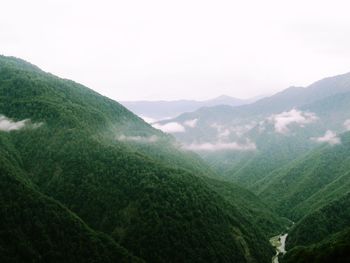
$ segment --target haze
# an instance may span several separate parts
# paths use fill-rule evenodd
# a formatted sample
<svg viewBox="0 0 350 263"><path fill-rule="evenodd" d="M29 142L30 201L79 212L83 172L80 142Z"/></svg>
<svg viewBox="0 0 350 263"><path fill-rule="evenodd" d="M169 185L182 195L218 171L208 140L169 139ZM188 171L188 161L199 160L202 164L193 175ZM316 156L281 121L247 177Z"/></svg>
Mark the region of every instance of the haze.
<svg viewBox="0 0 350 263"><path fill-rule="evenodd" d="M207 1L203 0L169 1L142 0L120 1L46 0L26 1L12 0L2 1L0 21L0 53L23 58L54 74L80 82L101 93L117 100L197 99L202 100L224 94L241 98L273 93L292 85L305 86L318 79L350 71L350 3L346 1L272 1Z"/></svg>

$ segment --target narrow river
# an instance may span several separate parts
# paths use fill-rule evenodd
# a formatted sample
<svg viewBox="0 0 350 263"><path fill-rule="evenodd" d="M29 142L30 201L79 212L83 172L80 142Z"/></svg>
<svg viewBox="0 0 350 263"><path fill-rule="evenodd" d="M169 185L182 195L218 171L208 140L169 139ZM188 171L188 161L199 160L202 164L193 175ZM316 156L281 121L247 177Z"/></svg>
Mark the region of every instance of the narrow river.
<svg viewBox="0 0 350 263"><path fill-rule="evenodd" d="M285 246L288 233L287 233L273 237L270 239L270 243L271 243L274 248L275 246L276 252L276 253L274 257L272 259L272 263L279 263L278 256L281 254L285 254L286 252Z"/></svg>

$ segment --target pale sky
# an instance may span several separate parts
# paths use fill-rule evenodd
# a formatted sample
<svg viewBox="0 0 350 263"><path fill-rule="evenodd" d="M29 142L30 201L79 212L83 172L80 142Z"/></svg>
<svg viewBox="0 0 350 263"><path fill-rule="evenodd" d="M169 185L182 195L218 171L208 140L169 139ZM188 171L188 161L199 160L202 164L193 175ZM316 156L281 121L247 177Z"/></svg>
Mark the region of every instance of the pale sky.
<svg viewBox="0 0 350 263"><path fill-rule="evenodd" d="M75 80L105 95L117 100L197 99L202 100L223 94L243 98L272 93L293 86L305 86L318 79L350 71L350 1L330 0L240 0L172 0L97 0L0 0L1 13L0 20L0 54L20 57L58 76Z"/></svg>

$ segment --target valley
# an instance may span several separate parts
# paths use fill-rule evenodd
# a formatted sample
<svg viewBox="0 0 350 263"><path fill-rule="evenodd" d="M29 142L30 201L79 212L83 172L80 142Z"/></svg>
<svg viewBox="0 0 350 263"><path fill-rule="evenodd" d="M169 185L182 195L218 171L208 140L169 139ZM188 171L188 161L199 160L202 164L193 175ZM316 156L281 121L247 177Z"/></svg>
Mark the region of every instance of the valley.
<svg viewBox="0 0 350 263"><path fill-rule="evenodd" d="M206 105L199 107L197 102L186 101L192 111L150 124L117 102L73 81L59 78L19 58L0 56L0 262L7 262L51 262L227 262L250 263L331 262L349 262L350 231L350 73L320 80L307 87L292 87L269 97L244 102L228 100L233 104Z"/></svg>

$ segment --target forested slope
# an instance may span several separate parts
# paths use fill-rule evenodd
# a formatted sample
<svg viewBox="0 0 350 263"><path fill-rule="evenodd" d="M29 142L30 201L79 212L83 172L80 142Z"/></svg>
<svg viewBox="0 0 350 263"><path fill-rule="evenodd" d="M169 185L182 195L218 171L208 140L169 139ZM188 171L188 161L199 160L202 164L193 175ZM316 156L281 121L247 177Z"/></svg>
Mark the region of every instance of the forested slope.
<svg viewBox="0 0 350 263"><path fill-rule="evenodd" d="M133 254L149 262L269 262L273 251L268 242L268 232L277 231L283 225L277 216L272 219L271 223L276 223L276 228L262 229L251 217L264 218L265 210L250 209L251 204L242 200L235 204L215 191L204 176L213 176L213 172L194 154L184 152L175 145L173 138L151 127L119 104L71 81L60 79L18 59L1 57L0 62L0 112L9 121L15 124L22 123L26 124L19 129L0 131L8 140L12 151L5 153L15 160L14 167L24 172L23 179L33 186L40 195L46 195L61 203L80 218L82 223L94 230L104 232ZM259 206L259 200L254 198L254 206ZM13 196L9 196L6 202L11 204ZM12 231L17 231L19 226L15 224ZM28 239L28 246L35 241Z"/></svg>
<svg viewBox="0 0 350 263"><path fill-rule="evenodd" d="M18 164L21 160L17 157L8 159L7 157L11 157L11 146L8 142L5 136L0 134L0 213L0 262L7 262L125 262L143 262L134 257L125 249L121 247L107 235L97 232L88 227L85 223L74 214L59 203L37 191L37 189L27 180L25 172L18 168Z"/></svg>
<svg viewBox="0 0 350 263"><path fill-rule="evenodd" d="M265 182L260 184L261 190L259 194L265 201L270 203L272 207L284 214L296 220L313 210L317 209L340 197L349 192L350 178L349 153L350 155L350 133L345 133L341 138L341 143L337 145L324 145L292 163L270 175L266 178ZM263 188L262 186L267 185Z"/></svg>
<svg viewBox="0 0 350 263"><path fill-rule="evenodd" d="M349 193L317 210L314 211L308 214L293 226L289 233L289 239L288 237L287 247L290 248L296 246L304 246L311 245L317 243L321 240L325 239L329 236L341 231L349 226L350 226L350 191ZM350 242L350 235L349 240Z"/></svg>
<svg viewBox="0 0 350 263"><path fill-rule="evenodd" d="M330 236L326 239L313 245L307 247L301 246L296 247L289 251L281 261L283 263L346 263L350 261L350 243L349 239L350 235L350 228L348 227L342 231Z"/></svg>
<svg viewBox="0 0 350 263"><path fill-rule="evenodd" d="M350 234L347 229L350 224L350 173L349 158L350 148L349 139L350 134L348 132L340 136L341 142L336 145L324 145L312 151L305 156L280 169L268 176L260 186L263 190L258 194L277 211L296 222L290 230L287 240L287 247L286 262L346 262L349 258Z"/></svg>

